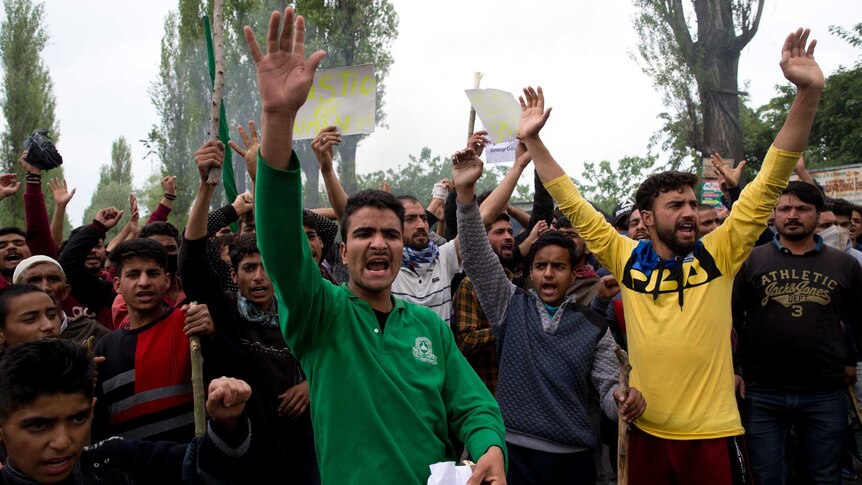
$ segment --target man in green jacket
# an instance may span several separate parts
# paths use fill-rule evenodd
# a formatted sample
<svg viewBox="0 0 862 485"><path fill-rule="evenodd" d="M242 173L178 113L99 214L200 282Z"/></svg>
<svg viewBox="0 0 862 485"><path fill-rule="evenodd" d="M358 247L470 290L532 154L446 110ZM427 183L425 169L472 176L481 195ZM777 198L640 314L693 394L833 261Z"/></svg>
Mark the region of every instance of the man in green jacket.
<svg viewBox="0 0 862 485"><path fill-rule="evenodd" d="M367 190L349 198L342 226L342 257L349 266L350 282L339 287L322 279L303 231L302 212L301 169L291 147L295 115L307 98L316 68L325 54L321 50L305 59L304 20L298 16L294 30L294 12L288 7L282 32L279 36L280 15L275 11L270 20L265 55L260 49L249 26L244 29L250 52L256 66L262 105L262 130L255 200L259 246L266 269L275 286L280 324L286 341L306 371L310 387L311 415L323 484L426 483L432 463L456 459L450 435L462 440L477 466L469 484L505 484L505 433L498 405L456 347L451 331L433 311L391 297L391 285L399 271L403 248L403 206L391 194Z"/></svg>

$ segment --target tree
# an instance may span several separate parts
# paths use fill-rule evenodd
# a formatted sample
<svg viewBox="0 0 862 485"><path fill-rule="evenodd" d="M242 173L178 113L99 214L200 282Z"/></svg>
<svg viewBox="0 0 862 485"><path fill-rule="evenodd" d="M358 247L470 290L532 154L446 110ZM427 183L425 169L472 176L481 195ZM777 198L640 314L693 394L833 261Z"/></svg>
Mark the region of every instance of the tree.
<svg viewBox="0 0 862 485"><path fill-rule="evenodd" d="M17 162L22 149L22 142L35 128L47 128L55 143L60 135L54 112L55 102L51 77L41 58L41 52L48 42L48 35L44 27L44 6L40 3L35 5L29 0L4 0L5 19L0 26L0 61L4 70L3 81L3 93L0 103L7 126L0 137L2 144L2 164L4 173L16 173L20 175L19 179L23 180L23 173ZM14 197L0 206L0 225L12 225L24 227L23 197ZM50 193L43 182L43 191L49 201L53 201Z"/></svg>
<svg viewBox="0 0 862 485"><path fill-rule="evenodd" d="M641 40L638 51L643 70L663 93L665 105L673 109L673 113L663 113L664 126L662 132L667 138L662 147L672 152L671 167L679 167L686 155L694 157L695 165L700 167L700 159L714 152L718 152L729 158L740 160L744 151L739 111L738 66L740 52L757 33L765 0L702 0L691 2L692 7L685 8L682 0L634 0L634 5L641 10L635 21L634 26ZM696 25L694 29L689 24L693 12Z"/></svg>
<svg viewBox="0 0 862 485"><path fill-rule="evenodd" d="M613 166L610 161L604 160L596 164L592 162L585 163L581 181L576 182L581 191L587 199L607 213L612 213L615 206L626 199L633 199L637 188L656 163L658 157L652 156L643 157L635 156L626 156Z"/></svg>
<svg viewBox="0 0 862 485"><path fill-rule="evenodd" d="M132 174L131 170L132 158L131 149L125 138L122 136L112 143L111 156L111 164L102 168L108 180L120 183L132 184Z"/></svg>

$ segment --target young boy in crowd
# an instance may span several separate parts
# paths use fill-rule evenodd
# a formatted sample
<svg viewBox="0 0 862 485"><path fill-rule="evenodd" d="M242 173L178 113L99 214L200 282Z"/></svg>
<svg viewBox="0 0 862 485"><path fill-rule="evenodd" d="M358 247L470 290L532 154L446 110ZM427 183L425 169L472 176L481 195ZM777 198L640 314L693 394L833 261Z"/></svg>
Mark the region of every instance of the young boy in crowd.
<svg viewBox="0 0 862 485"><path fill-rule="evenodd" d="M61 322L60 311L49 295L36 286L28 284L13 284L0 290L0 356L5 349L16 345L34 340L57 337L60 332Z"/></svg>
<svg viewBox="0 0 862 485"><path fill-rule="evenodd" d="M244 472L243 457L250 446L250 429L242 410L252 391L244 381L221 377L210 384L206 408L210 417L206 434L191 445L162 442L147 442L114 438L87 447L95 402L93 387L94 367L84 348L58 338L25 343L10 349L0 358L0 440L8 455L4 467L0 472L0 485L24 484L159 483L231 483Z"/></svg>

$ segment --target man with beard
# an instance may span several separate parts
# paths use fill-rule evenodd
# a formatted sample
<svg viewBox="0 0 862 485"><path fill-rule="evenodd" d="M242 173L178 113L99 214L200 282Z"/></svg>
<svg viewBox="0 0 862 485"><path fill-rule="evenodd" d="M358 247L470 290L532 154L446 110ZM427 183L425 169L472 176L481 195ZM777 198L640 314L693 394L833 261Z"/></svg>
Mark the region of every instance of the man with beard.
<svg viewBox="0 0 862 485"><path fill-rule="evenodd" d="M452 315L452 298L451 283L454 276L462 271L458 247L459 243L458 238L439 246L428 238L430 231L425 209L416 197L408 195L398 197L405 209L403 240L404 247L400 271L392 286L392 292L395 297L427 307L436 313L450 326Z"/></svg>
<svg viewBox="0 0 862 485"><path fill-rule="evenodd" d="M302 229L302 169L292 146L292 129L297 113L307 99L314 79L314 73L325 54L321 50L305 58L305 22L298 16L294 30L294 9L287 8L283 30L278 11L270 17L266 54L261 50L250 27L244 29L251 57L255 62L262 109L262 124L256 193L256 215L260 222L258 237L262 259L274 286L282 334L309 377L311 412L322 483L356 484L373 483L426 483L430 464L457 459L451 437L462 441L477 465L468 484L505 483L505 454L504 431L498 405L455 346L451 332L432 310L393 297L392 283L398 274L404 242L404 206L390 193L373 190L359 192L348 199L343 220L341 255L351 274L348 283L337 287L322 278Z"/></svg>
<svg viewBox="0 0 862 485"><path fill-rule="evenodd" d="M824 199L816 186L793 180L782 193L775 210L775 225L779 233L772 243L755 248L736 276L733 292L734 327L740 339L736 354L739 391L752 467L757 483L784 484L789 478L785 446L790 427L795 428L799 444L798 455L803 463L804 481L814 483L841 483L840 468L846 423L846 385L855 383L855 356L849 350L844 337L845 325L850 328L857 347L862 343L862 312L858 303L862 298L862 265L847 253L826 245L815 229L824 206Z"/></svg>
<svg viewBox="0 0 862 485"><path fill-rule="evenodd" d="M538 136L549 115L541 89L526 88L521 103L522 111L519 132L546 187L591 249L619 281L626 315L632 385L641 389L650 407L634 424L629 441L629 483L677 483L726 484L748 478L742 439L743 430L734 393L730 337L732 325L730 306L733 278L759 236L807 142L825 79L813 56L815 41L808 45L809 30L800 29L788 35L782 47L780 66L785 77L798 88L786 119L754 180L743 191L726 222L701 240L697 236L697 200L694 194L696 175L673 171L651 175L636 191L636 203L651 240L636 242L618 234L610 224L586 201Z"/></svg>
<svg viewBox="0 0 862 485"><path fill-rule="evenodd" d="M458 347L492 394L495 394L498 376L497 351L497 340L491 329L491 326L480 304L472 281L468 276L462 280L454 296L454 322L455 340ZM486 228L487 237L494 252L503 266L507 278L512 281L513 273L505 268L504 262L512 258L515 243L509 216L505 213L500 213L495 222Z"/></svg>

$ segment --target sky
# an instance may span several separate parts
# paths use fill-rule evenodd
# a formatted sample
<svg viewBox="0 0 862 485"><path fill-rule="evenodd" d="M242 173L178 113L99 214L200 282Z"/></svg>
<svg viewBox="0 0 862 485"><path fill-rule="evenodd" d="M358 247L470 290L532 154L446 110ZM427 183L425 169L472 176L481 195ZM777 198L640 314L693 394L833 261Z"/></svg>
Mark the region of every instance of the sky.
<svg viewBox="0 0 862 485"><path fill-rule="evenodd" d="M481 86L517 93L525 85L541 85L553 112L543 132L543 140L568 173L578 177L585 161L617 160L630 155L644 155L651 136L661 127L657 115L663 111L662 97L632 57L639 42L631 23L636 11L629 0L584 1L442 0L433 3L404 0L391 0L399 17L399 35L392 45L393 63L386 82L385 109L388 128L379 128L359 145L356 170L361 173L396 167L427 145L435 155L448 155L464 146L470 106L463 90L472 87L474 72L484 72ZM69 187L78 190L68 209L73 225L78 225L98 181L100 165L110 162L111 142L123 135L132 144L134 184L140 187L159 166L139 142L159 119L146 91L157 76L160 44L165 16L176 7L176 0L149 0L145 2L106 0L46 0L46 22L51 41L42 54L54 82L61 136L59 143ZM829 24L848 28L862 17L862 1L852 0L767 0L759 31L742 53L739 69L740 88L750 93L753 107L763 104L775 95L774 85L785 82L778 66L781 46L786 35L799 26L811 28L818 44L815 56L827 76L841 65L851 66L861 53L827 31Z"/></svg>

